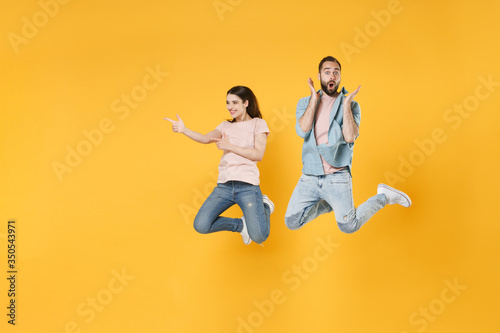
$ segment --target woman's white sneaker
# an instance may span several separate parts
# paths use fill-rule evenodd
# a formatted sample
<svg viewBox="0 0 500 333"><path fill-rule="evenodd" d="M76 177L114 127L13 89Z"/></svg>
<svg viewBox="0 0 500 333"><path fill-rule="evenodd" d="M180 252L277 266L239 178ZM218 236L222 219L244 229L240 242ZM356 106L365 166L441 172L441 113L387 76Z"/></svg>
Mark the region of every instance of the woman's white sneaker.
<svg viewBox="0 0 500 333"><path fill-rule="evenodd" d="M252 240L251 239L249 235L246 223L244 216L242 216L241 219L243 223L243 228L241 232L240 233L242 237L244 244L246 245L250 244Z"/></svg>
<svg viewBox="0 0 500 333"><path fill-rule="evenodd" d="M274 203L269 199L267 195L262 195L264 204L267 204L268 205L270 209L270 213L273 213L275 209Z"/></svg>

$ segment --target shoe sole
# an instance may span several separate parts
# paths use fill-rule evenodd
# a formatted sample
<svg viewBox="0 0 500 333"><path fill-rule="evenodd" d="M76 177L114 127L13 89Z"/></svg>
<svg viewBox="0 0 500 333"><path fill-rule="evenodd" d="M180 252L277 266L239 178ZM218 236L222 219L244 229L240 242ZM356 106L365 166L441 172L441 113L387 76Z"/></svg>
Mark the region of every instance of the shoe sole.
<svg viewBox="0 0 500 333"><path fill-rule="evenodd" d="M408 202L409 203L408 206L401 205L404 207L410 207L412 203L411 200L407 194L401 191L395 189L385 184L380 184L376 187L378 188L381 187L385 189L399 194L403 196Z"/></svg>

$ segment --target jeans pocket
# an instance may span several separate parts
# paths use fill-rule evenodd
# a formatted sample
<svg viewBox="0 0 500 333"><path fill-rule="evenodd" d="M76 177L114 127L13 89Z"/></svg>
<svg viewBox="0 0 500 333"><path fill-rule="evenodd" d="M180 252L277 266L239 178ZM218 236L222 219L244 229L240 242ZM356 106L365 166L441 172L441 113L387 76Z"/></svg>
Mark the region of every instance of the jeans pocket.
<svg viewBox="0 0 500 333"><path fill-rule="evenodd" d="M330 185L341 185L339 184L345 185L349 184L349 180L350 176L348 173L342 172L338 174L332 174L330 178L329 176L328 183Z"/></svg>
<svg viewBox="0 0 500 333"><path fill-rule="evenodd" d="M304 175L304 174L299 178L299 182L307 183L311 182L311 180L310 176Z"/></svg>

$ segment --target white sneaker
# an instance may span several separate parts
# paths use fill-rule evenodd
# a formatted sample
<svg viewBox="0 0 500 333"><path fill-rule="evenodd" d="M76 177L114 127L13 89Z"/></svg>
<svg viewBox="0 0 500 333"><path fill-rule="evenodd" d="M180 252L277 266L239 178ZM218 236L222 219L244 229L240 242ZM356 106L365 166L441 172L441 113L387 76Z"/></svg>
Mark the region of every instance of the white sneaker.
<svg viewBox="0 0 500 333"><path fill-rule="evenodd" d="M273 213L275 209L274 203L269 199L267 195L262 195L264 204L267 204L268 205L270 209L270 213Z"/></svg>
<svg viewBox="0 0 500 333"><path fill-rule="evenodd" d="M388 204L399 204L404 207L410 207L411 205L411 201L408 195L401 191L395 189L385 184L379 184L377 187L377 191L378 195L380 193L385 194L388 200Z"/></svg>
<svg viewBox="0 0 500 333"><path fill-rule="evenodd" d="M249 235L244 216L241 217L243 224L243 228L241 232L240 233L242 237L244 244L246 245L250 244L252 240L251 239Z"/></svg>

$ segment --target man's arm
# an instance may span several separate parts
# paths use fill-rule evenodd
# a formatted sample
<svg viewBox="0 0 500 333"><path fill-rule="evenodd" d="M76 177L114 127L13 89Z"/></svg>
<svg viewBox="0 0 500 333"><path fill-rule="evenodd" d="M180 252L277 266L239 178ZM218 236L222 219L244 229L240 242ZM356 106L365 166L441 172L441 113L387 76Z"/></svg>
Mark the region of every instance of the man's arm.
<svg viewBox="0 0 500 333"><path fill-rule="evenodd" d="M301 130L305 133L309 132L312 128L312 125L314 120L317 104L319 100L319 96L315 89L311 78L309 78L308 83L311 90L311 97L308 105L304 113L298 121Z"/></svg>
<svg viewBox="0 0 500 333"><path fill-rule="evenodd" d="M351 103L356 95L360 89L360 85L356 90L345 97L343 104L343 124L342 131L344 139L347 143L353 143L359 134L359 128L354 119L353 114L351 108Z"/></svg>

